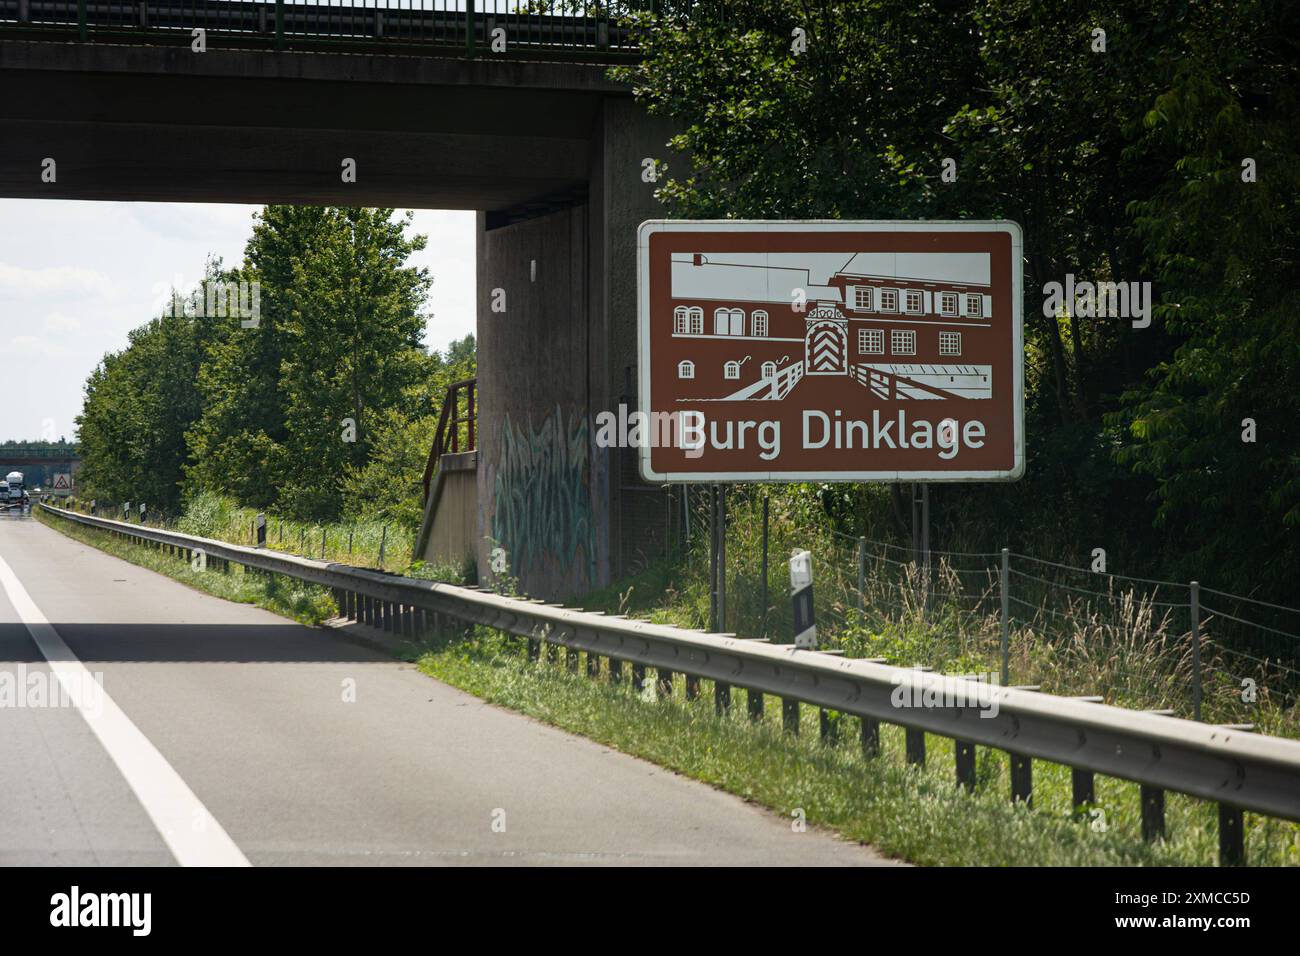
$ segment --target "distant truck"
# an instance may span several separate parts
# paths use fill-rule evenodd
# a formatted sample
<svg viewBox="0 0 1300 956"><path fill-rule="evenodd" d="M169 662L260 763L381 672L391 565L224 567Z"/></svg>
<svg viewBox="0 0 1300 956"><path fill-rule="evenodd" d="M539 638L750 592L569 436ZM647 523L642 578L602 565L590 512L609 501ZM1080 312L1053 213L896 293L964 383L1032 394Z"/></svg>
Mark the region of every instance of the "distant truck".
<svg viewBox="0 0 1300 956"><path fill-rule="evenodd" d="M20 472L15 471L7 474L4 479L3 500L0 504L8 510L21 510L29 504L29 495L25 488L25 482L24 475Z"/></svg>

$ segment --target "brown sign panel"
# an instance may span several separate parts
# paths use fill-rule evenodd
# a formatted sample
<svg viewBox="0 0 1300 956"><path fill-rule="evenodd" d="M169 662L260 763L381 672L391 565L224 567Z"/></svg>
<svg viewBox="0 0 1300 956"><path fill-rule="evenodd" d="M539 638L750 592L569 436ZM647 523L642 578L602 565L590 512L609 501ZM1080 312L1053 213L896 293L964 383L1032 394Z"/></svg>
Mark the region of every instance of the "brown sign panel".
<svg viewBox="0 0 1300 956"><path fill-rule="evenodd" d="M647 481L961 481L1018 479L1024 471L1022 296L1022 235L1015 222L648 221L639 229L639 347L641 431L638 438L641 474Z"/></svg>

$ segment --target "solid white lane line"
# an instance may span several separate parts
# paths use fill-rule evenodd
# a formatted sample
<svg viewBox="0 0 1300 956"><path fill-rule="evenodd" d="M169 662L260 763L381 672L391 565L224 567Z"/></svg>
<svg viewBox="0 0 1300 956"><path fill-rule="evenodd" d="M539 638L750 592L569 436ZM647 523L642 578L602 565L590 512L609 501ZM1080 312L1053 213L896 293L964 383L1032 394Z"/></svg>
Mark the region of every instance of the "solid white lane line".
<svg viewBox="0 0 1300 956"><path fill-rule="evenodd" d="M8 564L0 557L0 585L67 694L124 777L176 859L182 866L250 866L249 861L175 770L106 692L95 692L93 703L81 690L94 680L90 670L75 656L26 591Z"/></svg>

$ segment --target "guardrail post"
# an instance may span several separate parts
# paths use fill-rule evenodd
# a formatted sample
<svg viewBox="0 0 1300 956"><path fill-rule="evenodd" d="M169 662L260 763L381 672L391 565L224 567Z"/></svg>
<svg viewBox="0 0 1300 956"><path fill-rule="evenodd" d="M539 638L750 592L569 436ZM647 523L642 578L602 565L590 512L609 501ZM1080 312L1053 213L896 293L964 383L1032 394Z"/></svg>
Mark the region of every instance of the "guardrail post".
<svg viewBox="0 0 1300 956"><path fill-rule="evenodd" d="M1142 833L1143 840L1150 842L1165 835L1165 795L1164 790L1156 787L1140 786Z"/></svg>
<svg viewBox="0 0 1300 956"><path fill-rule="evenodd" d="M867 758L874 758L880 754L880 725L878 720L864 716L861 719L861 744L863 756Z"/></svg>
<svg viewBox="0 0 1300 956"><path fill-rule="evenodd" d="M608 663L609 678L612 684L622 684L623 675L622 660L610 656Z"/></svg>
<svg viewBox="0 0 1300 956"><path fill-rule="evenodd" d="M823 709L819 709L819 725L820 739L823 744L834 745L838 743L839 737L839 715L832 716L830 711Z"/></svg>
<svg viewBox="0 0 1300 956"><path fill-rule="evenodd" d="M760 721L764 713L764 694L760 691L750 689L746 691L747 701L747 709L748 717L754 721Z"/></svg>
<svg viewBox="0 0 1300 956"><path fill-rule="evenodd" d="M573 673L577 673L579 662L579 652L574 648L570 646L566 646L565 651L565 663L568 670Z"/></svg>
<svg viewBox="0 0 1300 956"><path fill-rule="evenodd" d="M541 648L540 641L536 638L529 638L527 641L527 659L529 663L536 663L540 658L540 652Z"/></svg>
<svg viewBox="0 0 1300 956"><path fill-rule="evenodd" d="M671 697L672 693L673 671L669 669L659 668L657 672L657 693L662 697Z"/></svg>
<svg viewBox="0 0 1300 956"><path fill-rule="evenodd" d="M955 767L957 784L969 791L973 792L976 785L976 751L974 743L962 740L954 740Z"/></svg>
<svg viewBox="0 0 1300 956"><path fill-rule="evenodd" d="M1095 804L1095 777L1094 772L1073 767L1071 772L1072 780L1072 806L1077 814L1083 807Z"/></svg>
<svg viewBox="0 0 1300 956"><path fill-rule="evenodd" d="M924 765L926 758L926 743L924 731L908 727L905 728L906 758L908 764Z"/></svg>
<svg viewBox="0 0 1300 956"><path fill-rule="evenodd" d="M1218 815L1219 845L1219 861L1221 866L1239 866L1245 864L1243 821L1242 810L1220 802Z"/></svg>
<svg viewBox="0 0 1300 956"><path fill-rule="evenodd" d="M1199 623L1200 607L1199 582L1194 580L1190 584L1190 629L1192 645L1193 663L1193 720L1201 721L1202 701L1202 673Z"/></svg>
<svg viewBox="0 0 1300 956"><path fill-rule="evenodd" d="M600 674L600 656L589 650L586 654L586 673L589 678L598 678Z"/></svg>
<svg viewBox="0 0 1300 956"><path fill-rule="evenodd" d="M646 669L645 665L634 661L631 666L631 678L635 692L640 693L646 689Z"/></svg>
<svg viewBox="0 0 1300 956"><path fill-rule="evenodd" d="M715 712L720 716L729 712L731 707L732 689L730 684L719 681L715 681Z"/></svg>
<svg viewBox="0 0 1300 956"><path fill-rule="evenodd" d="M1013 802L1024 802L1032 807L1032 757L1015 753L1009 753L1010 764L1011 797Z"/></svg>
<svg viewBox="0 0 1300 956"><path fill-rule="evenodd" d="M1004 687L1009 684L1009 625L1010 605L1009 582L1009 548L1003 548L1001 555L1000 589L1001 593L1001 682Z"/></svg>
<svg viewBox="0 0 1300 956"><path fill-rule="evenodd" d="M800 727L800 702L796 699L782 698L783 730L798 736Z"/></svg>

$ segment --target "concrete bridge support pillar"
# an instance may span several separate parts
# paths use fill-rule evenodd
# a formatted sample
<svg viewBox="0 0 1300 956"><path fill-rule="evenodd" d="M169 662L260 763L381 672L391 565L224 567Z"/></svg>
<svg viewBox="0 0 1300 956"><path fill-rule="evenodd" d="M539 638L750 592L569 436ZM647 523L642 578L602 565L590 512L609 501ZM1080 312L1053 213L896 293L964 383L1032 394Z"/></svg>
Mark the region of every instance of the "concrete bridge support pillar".
<svg viewBox="0 0 1300 956"><path fill-rule="evenodd" d="M636 231L642 220L664 216L653 194L657 183L642 181L644 159L668 160L669 125L649 118L629 96L605 96L592 133L587 202L567 203L507 223L510 213L480 213L477 245L479 381L479 570L486 579L497 546L523 591L556 600L579 595L631 573L663 552L666 529L663 492L640 482L632 450L597 447L595 417L601 411L617 412L620 402L636 407Z"/></svg>

